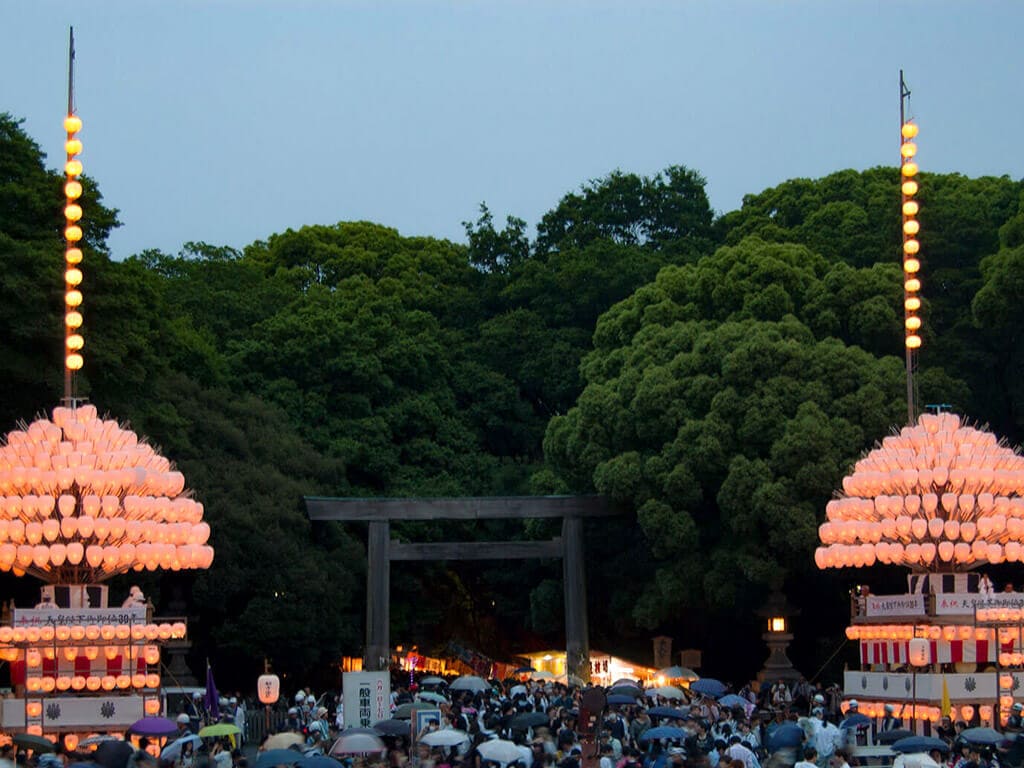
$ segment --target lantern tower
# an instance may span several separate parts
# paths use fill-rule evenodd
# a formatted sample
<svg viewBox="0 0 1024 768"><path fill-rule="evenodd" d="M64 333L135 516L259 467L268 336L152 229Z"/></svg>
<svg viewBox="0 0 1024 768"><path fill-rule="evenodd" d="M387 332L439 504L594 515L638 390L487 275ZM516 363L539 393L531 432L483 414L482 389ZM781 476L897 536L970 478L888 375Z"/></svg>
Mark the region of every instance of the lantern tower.
<svg viewBox="0 0 1024 768"><path fill-rule="evenodd" d="M946 411L916 415L913 379L921 336L921 256L916 153L918 126L904 116L909 94L900 71L900 167L908 425L890 435L858 461L828 506L814 560L819 568L859 568L879 564L903 566L910 570L905 594L873 596L865 586L851 592L851 622L846 637L858 642L861 670L845 672L845 695L858 700L860 713L879 719L889 703L905 724L925 733L943 716L983 725L1004 724L1024 680L1021 637L1024 624L1024 592L994 591L985 571L987 566L1024 561L1024 458L992 433Z"/></svg>
<svg viewBox="0 0 1024 768"><path fill-rule="evenodd" d="M155 619L142 591L133 586L125 601L110 606L106 582L110 577L132 571L206 569L214 558L202 506L185 487L185 477L144 439L114 419L102 417L76 393L77 376L84 363L82 272L84 253L81 120L74 105L74 38L72 29L69 50L68 111L63 124L66 135L65 232L64 400L51 413L8 433L0 442L0 570L32 576L44 582L40 601L34 607L5 610L0 629L0 659L9 663L15 697L0 700L0 726L4 731L63 737L70 748L83 732L119 732L143 716L160 713L161 644L187 637L183 618Z"/></svg>

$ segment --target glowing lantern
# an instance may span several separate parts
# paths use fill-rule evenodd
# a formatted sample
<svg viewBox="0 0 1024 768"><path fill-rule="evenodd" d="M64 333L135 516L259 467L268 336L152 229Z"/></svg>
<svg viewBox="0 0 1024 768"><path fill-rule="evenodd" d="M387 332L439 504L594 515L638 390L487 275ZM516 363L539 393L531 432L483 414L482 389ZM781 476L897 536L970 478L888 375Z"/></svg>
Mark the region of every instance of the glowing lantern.
<svg viewBox="0 0 1024 768"><path fill-rule="evenodd" d="M267 705L275 704L278 700L280 695L280 680L277 675L269 674L259 676L257 683L257 689L260 702Z"/></svg>

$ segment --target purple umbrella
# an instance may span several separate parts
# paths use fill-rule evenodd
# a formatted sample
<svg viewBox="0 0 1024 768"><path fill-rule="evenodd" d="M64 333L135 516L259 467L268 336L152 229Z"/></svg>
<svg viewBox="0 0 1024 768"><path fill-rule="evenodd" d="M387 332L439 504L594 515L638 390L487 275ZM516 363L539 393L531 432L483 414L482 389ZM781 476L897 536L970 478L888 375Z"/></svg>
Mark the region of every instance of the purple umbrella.
<svg viewBox="0 0 1024 768"><path fill-rule="evenodd" d="M176 723L166 718L154 716L152 717L145 717L135 722L127 729L129 733L145 736L162 737L175 735L179 732Z"/></svg>
<svg viewBox="0 0 1024 768"><path fill-rule="evenodd" d="M215 721L219 718L220 714L219 709L219 695L214 680L212 668L207 660L206 681L206 690L204 698L204 705L209 716Z"/></svg>

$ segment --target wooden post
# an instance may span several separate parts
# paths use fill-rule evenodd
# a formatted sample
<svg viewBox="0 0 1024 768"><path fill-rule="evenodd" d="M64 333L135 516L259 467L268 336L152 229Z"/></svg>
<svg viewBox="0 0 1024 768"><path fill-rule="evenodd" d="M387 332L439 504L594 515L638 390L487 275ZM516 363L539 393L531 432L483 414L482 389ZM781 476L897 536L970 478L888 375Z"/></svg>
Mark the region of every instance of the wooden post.
<svg viewBox="0 0 1024 768"><path fill-rule="evenodd" d="M582 518L575 516L565 516L562 528L566 649L566 671L568 680L572 685L574 677L585 683L590 681L589 641L588 636L586 582Z"/></svg>
<svg viewBox="0 0 1024 768"><path fill-rule="evenodd" d="M389 555L390 525L388 520L374 520L368 524L367 563L367 596L366 641L364 650L363 669L370 671L387 670L390 659L390 560Z"/></svg>

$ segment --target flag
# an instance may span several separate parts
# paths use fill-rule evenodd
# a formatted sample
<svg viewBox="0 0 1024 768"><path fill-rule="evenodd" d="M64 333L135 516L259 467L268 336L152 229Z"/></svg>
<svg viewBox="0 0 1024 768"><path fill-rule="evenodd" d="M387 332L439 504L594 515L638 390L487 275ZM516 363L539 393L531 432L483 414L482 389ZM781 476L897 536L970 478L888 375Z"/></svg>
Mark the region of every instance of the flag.
<svg viewBox="0 0 1024 768"><path fill-rule="evenodd" d="M943 717L949 716L951 709L951 702L946 679L943 675L942 688L942 692L940 710Z"/></svg>
<svg viewBox="0 0 1024 768"><path fill-rule="evenodd" d="M212 668L207 659L206 676L206 691L204 699L204 705L211 720L215 721L219 719L219 695L215 683Z"/></svg>

